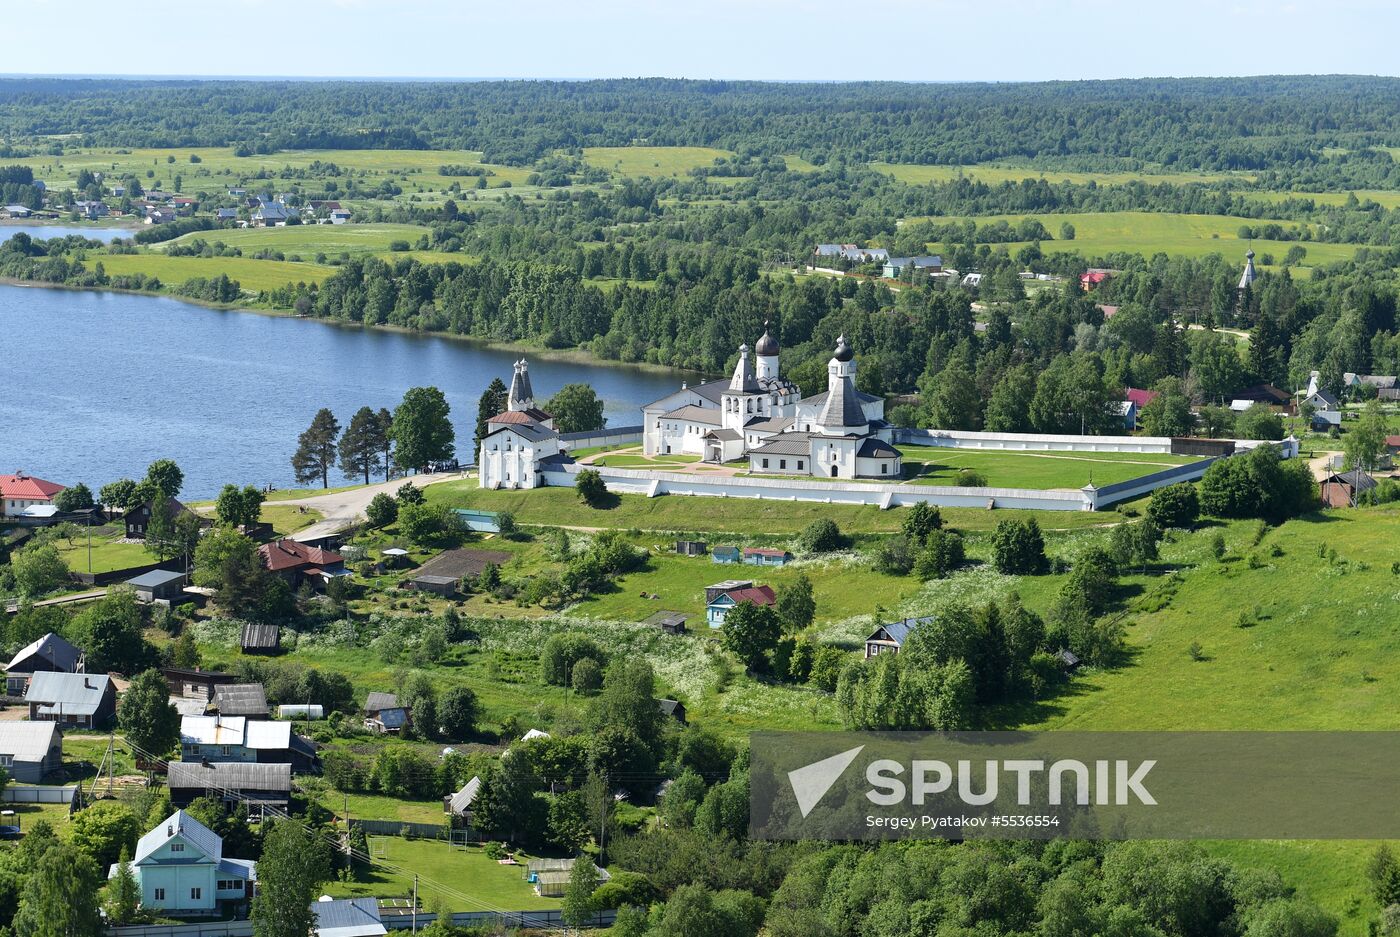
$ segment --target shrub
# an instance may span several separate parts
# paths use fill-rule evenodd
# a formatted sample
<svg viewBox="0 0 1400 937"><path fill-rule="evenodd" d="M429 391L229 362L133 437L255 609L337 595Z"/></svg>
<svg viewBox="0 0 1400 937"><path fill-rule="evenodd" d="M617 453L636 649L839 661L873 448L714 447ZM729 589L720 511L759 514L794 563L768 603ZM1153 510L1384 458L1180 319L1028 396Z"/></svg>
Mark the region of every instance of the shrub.
<svg viewBox="0 0 1400 937"><path fill-rule="evenodd" d="M929 534L942 526L941 514L938 508L923 502L916 502L909 509L902 523L902 530L906 538L914 545L921 546Z"/></svg>
<svg viewBox="0 0 1400 937"><path fill-rule="evenodd" d="M959 471L956 475L954 481L955 485L961 487L987 487L987 481L986 476L975 470L966 468Z"/></svg>
<svg viewBox="0 0 1400 937"><path fill-rule="evenodd" d="M1022 521L1008 520L999 523L993 537L993 563L998 572L1005 574L1034 574L1042 572L1047 567L1043 536L1036 519L1030 518Z"/></svg>
<svg viewBox="0 0 1400 937"><path fill-rule="evenodd" d="M881 545L876 554L875 565L878 570L890 575L905 575L914 567L915 553L909 537L905 535L898 535L887 539Z"/></svg>
<svg viewBox="0 0 1400 937"><path fill-rule="evenodd" d="M1211 543L1211 554L1217 560L1222 560L1226 552L1226 544L1224 536L1222 532L1216 532L1212 538Z"/></svg>
<svg viewBox="0 0 1400 937"><path fill-rule="evenodd" d="M607 493L607 487L598 471L590 469L586 469L579 472L576 477L575 487L580 499L592 507L598 507L604 499Z"/></svg>
<svg viewBox="0 0 1400 937"><path fill-rule="evenodd" d="M603 671L598 661L587 657L578 661L573 667L571 681L573 690L580 695L591 695L601 689L603 678Z"/></svg>
<svg viewBox="0 0 1400 937"><path fill-rule="evenodd" d="M799 538L799 546L804 553L816 554L837 551L844 546L844 539L836 523L826 517L812 522L806 527Z"/></svg>
<svg viewBox="0 0 1400 937"><path fill-rule="evenodd" d="M1180 483L1155 490L1152 495L1147 508L1148 517L1162 529L1175 528L1189 529L1194 526L1199 516L1200 508L1199 499L1195 486L1190 483Z"/></svg>
<svg viewBox="0 0 1400 937"><path fill-rule="evenodd" d="M952 570L963 563L965 559L964 543L960 535L954 531L938 529L932 532L928 538L924 548L919 554L914 567L915 575L924 580L943 578Z"/></svg>
<svg viewBox="0 0 1400 937"><path fill-rule="evenodd" d="M366 517L372 527L381 528L393 523L397 518L399 513L398 502L391 496L382 492L375 495L366 507Z"/></svg>
<svg viewBox="0 0 1400 937"><path fill-rule="evenodd" d="M600 671L605 668L608 659L606 653L595 644L591 638L576 632L563 632L550 636L545 642L541 651L540 660L542 676L546 683L557 686L569 685L573 678L573 672L582 661L590 659Z"/></svg>
<svg viewBox="0 0 1400 937"><path fill-rule="evenodd" d="M821 645L816 648L812 658L809 680L811 684L828 693L835 692L842 670L849 659L847 654L838 648L828 645Z"/></svg>

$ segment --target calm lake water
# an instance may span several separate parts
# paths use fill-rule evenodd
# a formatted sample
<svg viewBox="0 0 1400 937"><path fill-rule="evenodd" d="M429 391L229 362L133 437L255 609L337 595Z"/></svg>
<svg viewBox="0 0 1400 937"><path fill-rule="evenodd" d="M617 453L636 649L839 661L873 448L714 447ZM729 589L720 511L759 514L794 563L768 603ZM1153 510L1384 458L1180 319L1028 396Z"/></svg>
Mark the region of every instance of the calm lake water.
<svg viewBox="0 0 1400 937"><path fill-rule="evenodd" d="M344 426L359 406L394 408L410 386L437 385L450 403L461 458L471 446L479 397L494 376L509 384L515 354L443 338L337 327L322 322L210 309L166 298L0 285L0 472L23 470L60 483L86 482L93 488L119 477L140 477L154 458L173 457L185 471L184 498L210 498L224 482L295 487L289 460L299 436L319 408L330 407ZM609 426L639 424L641 405L679 387L686 374L534 359L529 367L536 398L542 401L568 382L590 383L604 401ZM346 484L337 471L331 484Z"/></svg>
<svg viewBox="0 0 1400 937"><path fill-rule="evenodd" d="M38 225L34 224L0 224L0 243L19 233L24 233L35 239L63 238L72 235L80 235L86 238L107 243L120 239L133 237L138 229L127 227L112 227L51 224Z"/></svg>

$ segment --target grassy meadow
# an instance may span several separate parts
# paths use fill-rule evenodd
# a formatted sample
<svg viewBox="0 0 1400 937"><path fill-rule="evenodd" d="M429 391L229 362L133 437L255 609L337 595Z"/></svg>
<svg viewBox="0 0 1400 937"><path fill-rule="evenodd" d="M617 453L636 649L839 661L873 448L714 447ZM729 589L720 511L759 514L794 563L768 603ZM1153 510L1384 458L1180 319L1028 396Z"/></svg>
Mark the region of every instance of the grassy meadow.
<svg viewBox="0 0 1400 937"><path fill-rule="evenodd" d="M1052 183L1068 182L1078 184L1112 185L1133 182L1184 184L1222 181L1230 178L1253 182L1253 175L1199 172L1142 171L1132 172L1083 172L1041 169L1032 167L989 164L967 165L939 165L893 164L875 161L869 167L913 186L969 178L991 185L1028 179L1043 179Z"/></svg>
<svg viewBox="0 0 1400 937"><path fill-rule="evenodd" d="M317 225L296 225L284 227L232 229L196 232L153 247L158 252L174 245L187 244L193 240L218 241L249 254L263 250L281 251L285 254L298 254L308 261L320 252L332 257L387 253L394 241L407 241L411 246L430 231L427 227L409 224L373 223L369 224Z"/></svg>
<svg viewBox="0 0 1400 937"><path fill-rule="evenodd" d="M589 147L584 149L584 160L590 165L626 176L679 177L687 175L691 169L712 166L717 158L734 156L731 151L707 147L675 146L625 146L621 147Z"/></svg>
<svg viewBox="0 0 1400 937"><path fill-rule="evenodd" d="M1350 259L1358 249L1357 245L1256 239L1251 242L1242 241L1237 234L1242 225L1258 226L1268 220L1211 215L1143 212L1126 212L977 216L971 219L982 225L1004 220L1014 224L1025 218L1034 218L1040 221L1056 240L1040 242L1043 253L1074 252L1090 258L1116 252L1139 253L1148 257L1159 252L1179 256L1200 257L1215 253L1241 257L1251 246L1258 254L1271 253L1280 261L1292 245L1299 244L1307 250L1305 266ZM1077 234L1072 241L1058 240L1061 224L1073 224ZM1004 246L1013 253L1028 242L1014 242L1003 245L992 245L993 249ZM1279 221L1285 228L1302 227L1300 222ZM968 219L951 217L931 219L938 223Z"/></svg>
<svg viewBox="0 0 1400 937"><path fill-rule="evenodd" d="M211 279L223 274L238 282L244 290L262 291L283 287L290 283L323 281L335 271L334 267L312 263L255 259L250 257L172 257L152 251L133 254L89 254L86 262L91 268L100 262L109 276L145 274L159 278L166 287L177 287L193 277Z"/></svg>
<svg viewBox="0 0 1400 937"><path fill-rule="evenodd" d="M959 471L972 470L983 474L989 487L1012 487L1042 489L1079 489L1091 481L1100 486L1116 483L1194 461L1191 457L1143 453L1093 453L978 451L934 447L902 446L906 476L916 484L954 485Z"/></svg>
<svg viewBox="0 0 1400 937"><path fill-rule="evenodd" d="M418 874L419 901L430 908L441 904L452 912L481 910L482 905L508 910L538 910L561 907L560 899L541 898L524 878L521 866L500 864L486 856L481 846L453 848L445 840L408 840L398 837L372 836L369 840L370 854L390 868L378 865L372 870L359 872L351 882L334 881L325 885L325 893L335 897L411 897L414 889L414 872Z"/></svg>

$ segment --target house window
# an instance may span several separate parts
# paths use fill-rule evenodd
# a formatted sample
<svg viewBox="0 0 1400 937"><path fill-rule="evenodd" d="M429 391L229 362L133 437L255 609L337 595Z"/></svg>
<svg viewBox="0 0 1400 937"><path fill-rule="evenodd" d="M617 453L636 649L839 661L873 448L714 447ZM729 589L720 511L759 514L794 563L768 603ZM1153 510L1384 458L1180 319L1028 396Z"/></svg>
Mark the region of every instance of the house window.
<svg viewBox="0 0 1400 937"><path fill-rule="evenodd" d="M170 846L170 852L175 853L180 853L184 851L184 843L172 843Z"/></svg>
<svg viewBox="0 0 1400 937"><path fill-rule="evenodd" d="M762 458L762 468L767 469L769 466L769 460L766 458Z"/></svg>
<svg viewBox="0 0 1400 937"><path fill-rule="evenodd" d="M231 750L229 746L221 746L220 752L222 757L227 757L231 755Z"/></svg>
<svg viewBox="0 0 1400 937"><path fill-rule="evenodd" d="M798 460L797 465L797 470L804 470L804 464L803 460Z"/></svg>
<svg viewBox="0 0 1400 937"><path fill-rule="evenodd" d="M782 469L787 469L787 464L786 459L780 459L779 466Z"/></svg>
<svg viewBox="0 0 1400 937"><path fill-rule="evenodd" d="M165 900L165 888L154 888L154 900L159 901Z"/></svg>
<svg viewBox="0 0 1400 937"><path fill-rule="evenodd" d="M881 463L881 473L885 475L888 471L888 463Z"/></svg>
<svg viewBox="0 0 1400 937"><path fill-rule="evenodd" d="M190 891L190 896L191 900L201 900L202 889L198 887L193 887Z"/></svg>
<svg viewBox="0 0 1400 937"><path fill-rule="evenodd" d="M14 760L14 756L10 754L0 754L0 768L5 768L7 769L13 767Z"/></svg>
<svg viewBox="0 0 1400 937"><path fill-rule="evenodd" d="M241 883L237 880L220 880L217 884L218 890L223 891L239 890L241 887Z"/></svg>

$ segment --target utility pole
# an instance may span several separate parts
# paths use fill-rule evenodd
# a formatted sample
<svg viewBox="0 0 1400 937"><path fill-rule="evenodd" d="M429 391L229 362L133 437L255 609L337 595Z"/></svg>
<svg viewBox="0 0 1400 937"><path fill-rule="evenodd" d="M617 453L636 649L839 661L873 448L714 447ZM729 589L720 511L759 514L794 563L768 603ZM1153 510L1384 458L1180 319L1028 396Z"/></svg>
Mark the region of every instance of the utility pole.
<svg viewBox="0 0 1400 937"><path fill-rule="evenodd" d="M412 917L412 933L416 933L417 929L418 888L418 876L415 872L413 880Z"/></svg>

